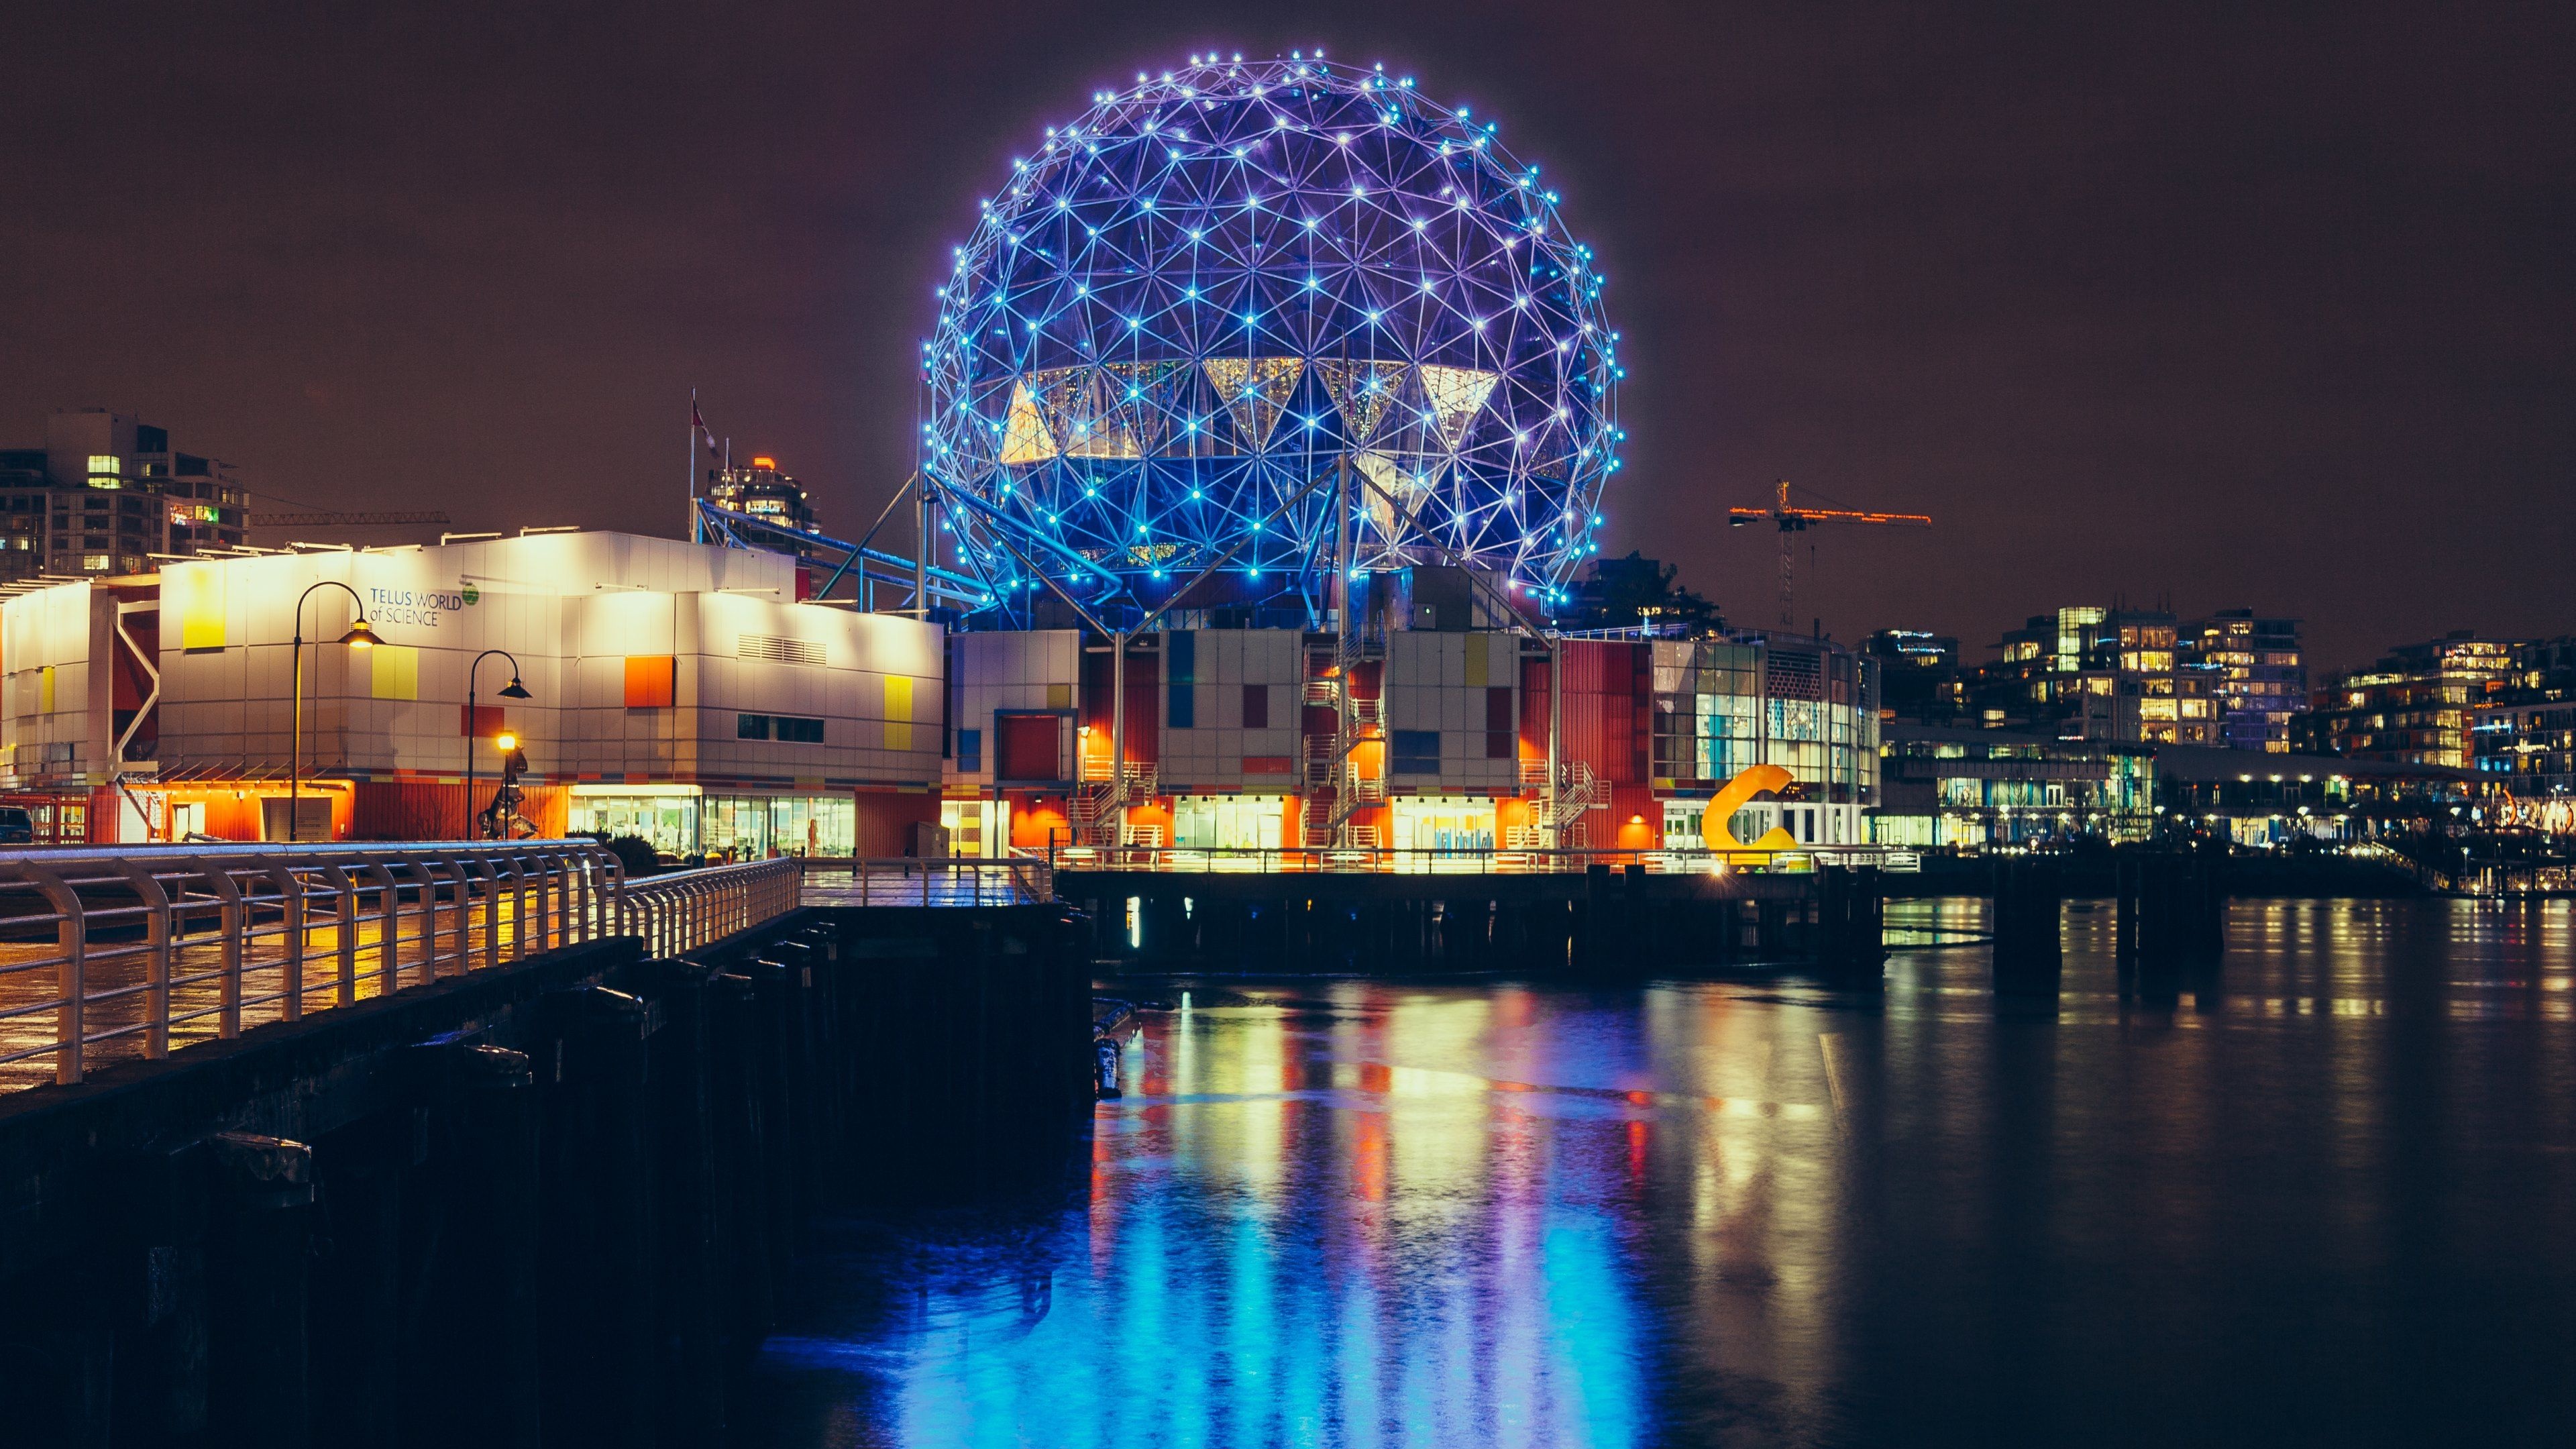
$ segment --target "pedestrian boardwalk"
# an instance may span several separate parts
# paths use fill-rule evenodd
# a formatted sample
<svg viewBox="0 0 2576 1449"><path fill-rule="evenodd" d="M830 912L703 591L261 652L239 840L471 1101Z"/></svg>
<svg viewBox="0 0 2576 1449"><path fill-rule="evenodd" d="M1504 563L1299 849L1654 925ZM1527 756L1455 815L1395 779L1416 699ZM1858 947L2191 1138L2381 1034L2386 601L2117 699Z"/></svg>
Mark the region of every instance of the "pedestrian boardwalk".
<svg viewBox="0 0 2576 1449"><path fill-rule="evenodd" d="M625 879L616 858L589 840L365 846L225 845L0 852L0 1092L75 1081L109 1063L165 1057L169 1052L612 934L639 936L653 955L680 956L805 905L966 907L1051 900L1053 874L1042 860L766 860Z"/></svg>
<svg viewBox="0 0 2576 1449"><path fill-rule="evenodd" d="M1041 903L1053 900L1052 869L1042 859L993 860L934 858L930 859L873 859L805 862L801 900L807 905L966 907Z"/></svg>

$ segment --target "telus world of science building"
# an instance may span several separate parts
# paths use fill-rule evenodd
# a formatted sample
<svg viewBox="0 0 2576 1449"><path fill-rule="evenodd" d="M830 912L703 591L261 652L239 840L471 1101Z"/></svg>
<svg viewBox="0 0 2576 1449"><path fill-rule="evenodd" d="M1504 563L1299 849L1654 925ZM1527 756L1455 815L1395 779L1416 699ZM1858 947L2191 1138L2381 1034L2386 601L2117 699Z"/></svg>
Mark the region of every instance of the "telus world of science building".
<svg viewBox="0 0 2576 1449"><path fill-rule="evenodd" d="M1746 764L1784 764L1798 783L1737 816L1740 840L1783 825L1802 842L1858 844L1877 788L1876 685L1869 661L1819 639L1750 633L1718 639L1562 638L1549 623L1573 575L1596 553L1603 487L1621 467L1614 395L1621 371L1598 259L1568 232L1552 181L1505 149L1495 120L1425 99L1410 78L1300 54L1257 62L1211 56L1112 94L1034 141L957 252L924 359L931 402L922 471L951 567L979 581L983 600L947 642L949 745L943 818L958 853L1129 844L1248 849L1696 846L1703 802Z"/></svg>
<svg viewBox="0 0 2576 1449"><path fill-rule="evenodd" d="M1296 54L1254 63L1211 57L1113 94L1041 138L1003 181L940 289L919 477L942 608L929 620L805 598L812 575L786 554L605 533L174 561L152 576L24 586L0 608L0 790L39 813L45 839L455 838L490 797L506 730L526 760L522 830L639 833L668 855L889 854L939 847L965 855L1146 845L1262 850L1695 849L1705 803L1750 764L1783 766L1793 781L1733 815L1735 839L1860 845L1879 779L1875 667L1831 642L1791 635L1566 637L1551 622L1576 573L1598 554L1603 487L1621 468L1614 396L1621 372L1598 260L1567 231L1551 180L1504 149L1494 120L1426 100L1407 78ZM708 505L696 514L729 544L765 520ZM374 647L343 641L363 613Z"/></svg>

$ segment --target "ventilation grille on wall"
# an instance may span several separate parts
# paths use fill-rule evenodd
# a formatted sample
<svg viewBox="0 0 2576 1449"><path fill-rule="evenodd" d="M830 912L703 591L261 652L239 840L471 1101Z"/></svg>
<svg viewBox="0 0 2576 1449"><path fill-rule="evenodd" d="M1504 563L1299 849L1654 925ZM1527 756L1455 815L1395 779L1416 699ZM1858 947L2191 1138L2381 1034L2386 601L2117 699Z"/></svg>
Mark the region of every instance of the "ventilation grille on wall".
<svg viewBox="0 0 2576 1449"><path fill-rule="evenodd" d="M800 664L821 665L826 662L824 646L808 641L767 635L746 633L738 636L737 657L743 659L756 659Z"/></svg>

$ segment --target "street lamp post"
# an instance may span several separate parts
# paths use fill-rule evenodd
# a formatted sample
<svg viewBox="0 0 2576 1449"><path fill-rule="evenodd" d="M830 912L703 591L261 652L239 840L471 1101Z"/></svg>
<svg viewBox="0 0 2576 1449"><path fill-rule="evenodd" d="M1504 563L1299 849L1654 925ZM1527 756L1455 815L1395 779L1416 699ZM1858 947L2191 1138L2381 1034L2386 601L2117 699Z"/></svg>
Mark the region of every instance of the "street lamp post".
<svg viewBox="0 0 2576 1449"><path fill-rule="evenodd" d="M303 646L301 627L305 603L313 592L326 587L336 587L350 594L356 614L355 623L336 642L361 650L371 649L379 640L364 618L363 600L350 585L337 580L323 580L307 587L296 601L292 642L291 694L293 719L290 770L289 842L300 840L300 800Z"/></svg>
<svg viewBox="0 0 2576 1449"><path fill-rule="evenodd" d="M464 824L463 839L475 838L472 797L475 773L475 754L479 739L476 682L481 662L496 654L508 660L513 671L511 681L496 693L499 698L525 700L532 697L521 682L520 669L514 656L504 649L486 649L469 664L469 683L466 719L467 749L465 779Z"/></svg>

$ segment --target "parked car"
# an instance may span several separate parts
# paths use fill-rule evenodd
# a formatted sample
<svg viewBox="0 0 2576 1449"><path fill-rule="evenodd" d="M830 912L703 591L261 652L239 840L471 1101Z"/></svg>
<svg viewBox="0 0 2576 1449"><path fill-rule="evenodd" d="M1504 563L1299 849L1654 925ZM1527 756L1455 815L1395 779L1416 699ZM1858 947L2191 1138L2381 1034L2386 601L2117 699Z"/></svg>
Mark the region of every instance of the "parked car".
<svg viewBox="0 0 2576 1449"><path fill-rule="evenodd" d="M33 844L35 839L33 817L28 809L21 807L0 807L0 844Z"/></svg>

